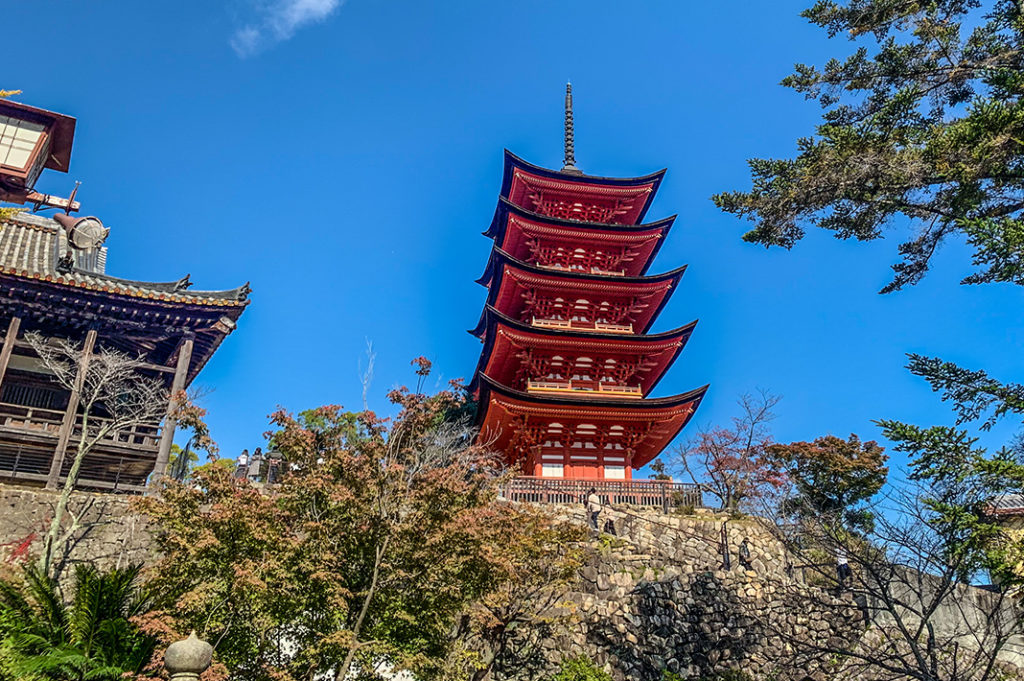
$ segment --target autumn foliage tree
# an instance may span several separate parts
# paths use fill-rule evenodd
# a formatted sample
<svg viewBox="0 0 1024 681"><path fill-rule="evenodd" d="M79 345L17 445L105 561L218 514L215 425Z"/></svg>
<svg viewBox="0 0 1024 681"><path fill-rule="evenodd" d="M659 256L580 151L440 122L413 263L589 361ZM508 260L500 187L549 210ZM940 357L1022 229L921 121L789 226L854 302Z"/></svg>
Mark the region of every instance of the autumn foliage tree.
<svg viewBox="0 0 1024 681"><path fill-rule="evenodd" d="M425 680L443 673L456 647L473 648L456 634L473 636L496 624L482 613L503 611L502 586L531 572L546 574L543 564L567 554L546 544L560 536L549 522L510 508L496 498L501 476L489 453L472 444L472 432L454 416L466 406L466 394L458 384L431 396L401 388L389 395L401 412L392 420L331 405L293 415L282 410L273 414L270 444L283 458L281 483L261 491L220 466L199 467L189 485L170 481L162 496L138 502L152 520L152 533L163 557L153 571L150 585L181 632L194 628L215 646L217 659L227 666L232 678L281 681L320 678L372 677L393 669L409 669ZM479 612L481 626L459 627L470 612ZM421 383L430 370L425 360L417 364ZM507 626L523 618L518 615L503 623ZM489 658L477 666L494 666Z"/></svg>
<svg viewBox="0 0 1024 681"><path fill-rule="evenodd" d="M716 426L701 428L693 439L687 440L678 451L677 463L702 489L718 499L723 509L736 511L766 499L783 486L785 478L766 450L772 442L769 425L774 418L773 408L778 404L780 398L762 390L757 395L743 394L738 401L740 415L733 418L732 427Z"/></svg>
<svg viewBox="0 0 1024 681"><path fill-rule="evenodd" d="M814 515L825 515L840 520L851 529L866 529L872 521L872 513L860 506L877 494L887 480L888 471L884 449L873 441L863 442L853 433L847 440L831 435L818 438L811 442L795 442L788 444L772 444L767 447L767 453L785 473L793 491L782 503L783 514L804 518Z"/></svg>
<svg viewBox="0 0 1024 681"><path fill-rule="evenodd" d="M491 525L492 534L487 546L488 558L495 572L495 587L474 603L464 621L466 648L476 656L472 681L486 681L492 678L521 678L526 670L537 671L543 666L541 643L560 627L570 625L573 614L561 601L567 586L574 581L587 556L583 543L590 535L583 526L557 522L537 508L502 509Z"/></svg>

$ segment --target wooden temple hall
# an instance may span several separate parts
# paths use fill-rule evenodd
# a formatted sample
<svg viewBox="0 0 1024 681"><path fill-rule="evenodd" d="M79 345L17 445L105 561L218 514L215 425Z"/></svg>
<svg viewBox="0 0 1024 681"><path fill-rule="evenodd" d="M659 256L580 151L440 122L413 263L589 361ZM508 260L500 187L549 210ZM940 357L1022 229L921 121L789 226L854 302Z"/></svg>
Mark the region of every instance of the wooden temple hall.
<svg viewBox="0 0 1024 681"><path fill-rule="evenodd" d="M120 279L106 274L107 249L104 243L109 232L96 218L71 216L80 208L73 195L66 199L34 192L34 182L44 167L67 173L75 125L73 118L0 99L0 200L39 209L56 208L60 211L53 218L27 211L0 218L0 330L6 330L0 350L0 478L53 487L62 484L74 457L76 439L81 435L78 395L57 385L23 337L29 331L49 338L68 338L78 343L84 357L111 348L141 359L140 372L160 379L172 395L189 385L232 330L248 303L249 286L223 291L194 291L188 277L161 283ZM141 491L150 475L165 473L175 426L153 423L106 435L85 458L79 476L79 488Z"/></svg>
<svg viewBox="0 0 1024 681"><path fill-rule="evenodd" d="M560 171L536 167L506 151L502 186L494 219L485 234L495 243L480 283L488 289L485 307L474 333L484 345L471 387L478 399L479 439L505 454L508 464L523 472L515 484L519 497L569 499L595 485L600 493L625 501L655 504L667 495L666 484L633 480L633 472L655 459L690 420L708 386L681 395L649 397L691 336L695 322L668 331L651 333L651 327L680 282L685 266L654 275L648 272L675 218L643 222L665 171L634 179L587 176L575 167L571 85L566 94L565 162ZM699 504L699 491L676 484L669 489L676 497L685 491L686 503Z"/></svg>

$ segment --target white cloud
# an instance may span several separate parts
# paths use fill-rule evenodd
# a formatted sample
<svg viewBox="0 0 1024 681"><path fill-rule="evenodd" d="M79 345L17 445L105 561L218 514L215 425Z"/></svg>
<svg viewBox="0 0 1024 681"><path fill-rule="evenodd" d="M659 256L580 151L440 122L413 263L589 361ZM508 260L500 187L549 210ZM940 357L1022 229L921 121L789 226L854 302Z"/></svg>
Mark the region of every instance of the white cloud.
<svg viewBox="0 0 1024 681"><path fill-rule="evenodd" d="M255 15L252 21L236 31L230 41L230 45L240 57L248 57L271 45L290 39L303 26L322 21L328 17L342 4L343 0L253 0L249 7Z"/></svg>

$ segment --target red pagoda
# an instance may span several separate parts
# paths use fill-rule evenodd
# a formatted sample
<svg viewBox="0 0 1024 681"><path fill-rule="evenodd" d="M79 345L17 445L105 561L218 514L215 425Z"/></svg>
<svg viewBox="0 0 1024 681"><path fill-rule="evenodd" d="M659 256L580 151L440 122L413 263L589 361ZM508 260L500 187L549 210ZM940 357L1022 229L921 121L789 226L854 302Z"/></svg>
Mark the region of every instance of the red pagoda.
<svg viewBox="0 0 1024 681"><path fill-rule="evenodd" d="M654 276L647 272L675 218L643 223L665 171L638 178L608 178L585 175L575 167L571 85L566 88L565 164L559 172L534 166L506 151L502 186L495 217L485 234L495 242L485 273L478 282L489 290L484 310L474 333L484 345L471 388L478 399L478 438L506 456L506 462L529 477L598 481L631 480L633 472L656 458L691 418L708 386L672 397L648 397L685 345L697 322L663 333L647 333L681 279L685 266Z"/></svg>

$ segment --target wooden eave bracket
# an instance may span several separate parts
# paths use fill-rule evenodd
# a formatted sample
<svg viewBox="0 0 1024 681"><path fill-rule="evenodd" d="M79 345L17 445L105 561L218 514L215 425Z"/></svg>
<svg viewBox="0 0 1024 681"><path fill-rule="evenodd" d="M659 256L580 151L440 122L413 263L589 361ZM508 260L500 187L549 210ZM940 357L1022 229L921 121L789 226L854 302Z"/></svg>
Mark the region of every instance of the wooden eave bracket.
<svg viewBox="0 0 1024 681"><path fill-rule="evenodd" d="M13 191L0 189L0 200L23 205L32 204L36 207L55 208L71 212L76 212L80 210L80 203L77 201L29 190Z"/></svg>

